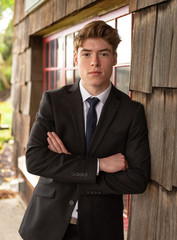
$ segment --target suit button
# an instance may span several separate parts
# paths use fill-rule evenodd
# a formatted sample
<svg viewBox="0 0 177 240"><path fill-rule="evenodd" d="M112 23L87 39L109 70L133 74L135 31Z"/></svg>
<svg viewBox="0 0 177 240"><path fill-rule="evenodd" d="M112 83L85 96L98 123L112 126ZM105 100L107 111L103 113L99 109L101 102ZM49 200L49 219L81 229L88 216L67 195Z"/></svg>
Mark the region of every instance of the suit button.
<svg viewBox="0 0 177 240"><path fill-rule="evenodd" d="M69 205L72 205L70 206L74 205L74 201L72 200L70 200L69 203Z"/></svg>
<svg viewBox="0 0 177 240"><path fill-rule="evenodd" d="M88 173L84 173L84 177L87 177L88 175Z"/></svg>

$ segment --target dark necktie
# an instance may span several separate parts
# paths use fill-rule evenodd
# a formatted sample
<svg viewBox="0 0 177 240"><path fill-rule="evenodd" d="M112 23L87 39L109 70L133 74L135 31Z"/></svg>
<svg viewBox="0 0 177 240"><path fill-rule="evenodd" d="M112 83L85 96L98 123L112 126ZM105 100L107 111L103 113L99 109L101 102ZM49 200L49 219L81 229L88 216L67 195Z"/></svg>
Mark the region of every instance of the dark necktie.
<svg viewBox="0 0 177 240"><path fill-rule="evenodd" d="M89 142L91 138L96 127L97 119L97 114L95 108L97 104L100 100L98 98L94 97L92 98L88 98L87 101L90 105L90 107L87 114L86 132L86 148L88 149Z"/></svg>

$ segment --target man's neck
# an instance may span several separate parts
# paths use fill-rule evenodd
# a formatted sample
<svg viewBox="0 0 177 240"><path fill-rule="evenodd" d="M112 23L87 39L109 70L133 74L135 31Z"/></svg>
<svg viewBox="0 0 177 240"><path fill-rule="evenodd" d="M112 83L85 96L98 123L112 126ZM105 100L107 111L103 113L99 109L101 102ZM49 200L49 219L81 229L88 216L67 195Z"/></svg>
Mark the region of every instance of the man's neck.
<svg viewBox="0 0 177 240"><path fill-rule="evenodd" d="M106 85L99 87L101 86L93 86L84 84L84 83L81 78L81 83L83 87L87 90L88 93L90 93L90 95L95 96L97 96L103 92L110 86L110 82Z"/></svg>

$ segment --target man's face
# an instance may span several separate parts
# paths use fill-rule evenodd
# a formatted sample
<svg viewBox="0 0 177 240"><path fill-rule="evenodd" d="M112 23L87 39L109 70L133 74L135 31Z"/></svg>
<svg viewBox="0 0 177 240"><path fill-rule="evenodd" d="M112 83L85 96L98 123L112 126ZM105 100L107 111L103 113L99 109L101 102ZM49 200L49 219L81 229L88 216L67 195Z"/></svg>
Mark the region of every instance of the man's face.
<svg viewBox="0 0 177 240"><path fill-rule="evenodd" d="M83 86L88 90L91 88L97 90L97 92L101 92L105 90L109 85L112 72L112 68L117 62L117 54L113 52L112 46L104 40L101 38L89 38L84 41L83 42L82 46L78 48L78 53L76 53L74 57L75 61L75 63L78 67L80 78L81 76Z"/></svg>

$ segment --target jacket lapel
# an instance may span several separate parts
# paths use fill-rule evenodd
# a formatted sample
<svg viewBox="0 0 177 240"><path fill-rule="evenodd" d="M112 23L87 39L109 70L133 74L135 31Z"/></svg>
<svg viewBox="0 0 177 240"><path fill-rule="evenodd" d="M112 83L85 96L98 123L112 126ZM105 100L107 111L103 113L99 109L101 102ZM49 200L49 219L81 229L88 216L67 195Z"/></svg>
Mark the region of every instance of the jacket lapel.
<svg viewBox="0 0 177 240"><path fill-rule="evenodd" d="M88 154L91 156L93 156L107 131L117 112L120 104L120 97L119 93L115 87L113 85L109 96L103 108L99 121L91 140L88 150Z"/></svg>
<svg viewBox="0 0 177 240"><path fill-rule="evenodd" d="M83 104L81 94L80 92L78 83L75 83L69 90L69 106L68 104L71 114L73 127L75 132L76 140L78 142L79 146L78 146L81 151L82 154L85 154L85 136L84 119L83 108Z"/></svg>

